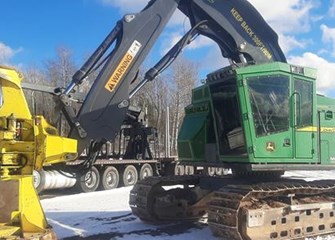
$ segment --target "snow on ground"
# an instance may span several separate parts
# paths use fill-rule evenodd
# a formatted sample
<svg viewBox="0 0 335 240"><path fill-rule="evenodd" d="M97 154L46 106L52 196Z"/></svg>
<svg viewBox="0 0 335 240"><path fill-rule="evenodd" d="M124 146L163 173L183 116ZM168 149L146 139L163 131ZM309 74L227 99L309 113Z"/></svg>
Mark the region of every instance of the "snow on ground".
<svg viewBox="0 0 335 240"><path fill-rule="evenodd" d="M128 203L131 187L126 187L102 192L86 193L64 196L60 196L48 199L45 199L41 201L49 223L55 231L59 239L72 240L80 239L107 240L111 239L116 240L130 240L134 239L141 240L164 240L171 239L180 240L189 239L196 240L200 239L213 240L217 239L212 235L208 226L204 223L180 223L160 225L152 225L141 222L139 219L132 215ZM286 172L284 176L288 178L293 178L304 179L307 181L326 179L335 179L335 171L319 171L315 172L301 171L293 171L291 172ZM318 237L317 240L335 240L335 236L328 236L326 237Z"/></svg>
<svg viewBox="0 0 335 240"><path fill-rule="evenodd" d="M330 179L334 180L335 178L335 171L287 171L286 173L285 171L284 177L287 178L302 179L306 181L325 180Z"/></svg>
<svg viewBox="0 0 335 240"><path fill-rule="evenodd" d="M49 199L45 199L41 201L49 223L53 227L59 239L79 239L90 236L92 237L87 239L119 239L130 240L135 238L139 240L162 239L201 239L214 240L207 225L203 223L169 224L155 226L144 223L132 215L128 204L130 187L101 192L87 193L57 197Z"/></svg>

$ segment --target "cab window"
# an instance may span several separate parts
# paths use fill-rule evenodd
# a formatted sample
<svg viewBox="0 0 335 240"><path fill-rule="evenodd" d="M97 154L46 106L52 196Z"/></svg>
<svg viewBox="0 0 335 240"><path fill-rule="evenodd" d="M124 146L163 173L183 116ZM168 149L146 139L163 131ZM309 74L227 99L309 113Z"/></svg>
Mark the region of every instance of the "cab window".
<svg viewBox="0 0 335 240"><path fill-rule="evenodd" d="M313 102L313 86L312 82L304 81L306 80L295 79L294 81L295 93L295 101L296 125L298 127L311 126L313 118L312 114Z"/></svg>
<svg viewBox="0 0 335 240"><path fill-rule="evenodd" d="M289 128L289 77L282 75L272 75L270 76L261 76L257 77L247 78L248 87L252 113L255 131L257 137L267 135L273 134L278 132L287 131Z"/></svg>

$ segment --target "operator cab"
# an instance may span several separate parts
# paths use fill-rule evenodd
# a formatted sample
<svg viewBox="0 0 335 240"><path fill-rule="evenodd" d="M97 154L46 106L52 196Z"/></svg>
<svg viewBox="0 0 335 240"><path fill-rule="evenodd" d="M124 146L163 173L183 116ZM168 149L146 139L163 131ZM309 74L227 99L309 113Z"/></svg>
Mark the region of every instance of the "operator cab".
<svg viewBox="0 0 335 240"><path fill-rule="evenodd" d="M208 75L204 85L193 90L192 104L186 108L186 115L180 131L179 140L179 157L183 162L196 161L204 161L210 163L225 163L229 164L242 163L252 165L273 163L278 164L285 164L318 163L316 130L312 127L317 125L316 112L316 87L315 83L316 73L313 69L296 67L285 63L275 63L249 66L241 68L235 67L226 67Z"/></svg>

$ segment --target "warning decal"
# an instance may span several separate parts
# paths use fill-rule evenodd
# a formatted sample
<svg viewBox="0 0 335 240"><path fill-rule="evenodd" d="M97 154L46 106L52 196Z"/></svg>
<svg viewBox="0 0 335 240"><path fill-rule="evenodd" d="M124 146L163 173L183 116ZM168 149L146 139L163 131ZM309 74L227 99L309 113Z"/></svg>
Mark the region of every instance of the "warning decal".
<svg viewBox="0 0 335 240"><path fill-rule="evenodd" d="M115 88L126 72L133 61L134 59L141 47L141 43L135 40L123 58L113 74L112 75L106 84L105 87L108 91L112 92Z"/></svg>

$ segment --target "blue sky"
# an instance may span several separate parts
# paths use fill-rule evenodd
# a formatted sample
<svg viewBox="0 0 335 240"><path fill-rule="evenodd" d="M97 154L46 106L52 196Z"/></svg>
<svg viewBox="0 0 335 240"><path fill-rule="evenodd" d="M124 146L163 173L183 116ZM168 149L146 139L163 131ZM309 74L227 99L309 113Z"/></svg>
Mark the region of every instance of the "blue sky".
<svg viewBox="0 0 335 240"><path fill-rule="evenodd" d="M27 67L31 65L40 65L46 60L54 57L56 48L63 45L73 50L76 61L80 64L82 59L95 49L123 15L128 12L137 12L146 4L147 0L43 0L24 1L20 0L3 1L1 7L2 11L0 25L0 64L6 64L23 67ZM318 91L335 97L335 0L282 0L278 1L258 0L250 0L279 35L280 39L280 44L290 62L297 64L319 68ZM187 57L199 63L202 75L207 72L223 66L226 62L220 55L215 43L205 38L198 38L185 52ZM177 11L153 51L154 55L162 55L185 31L185 17Z"/></svg>

